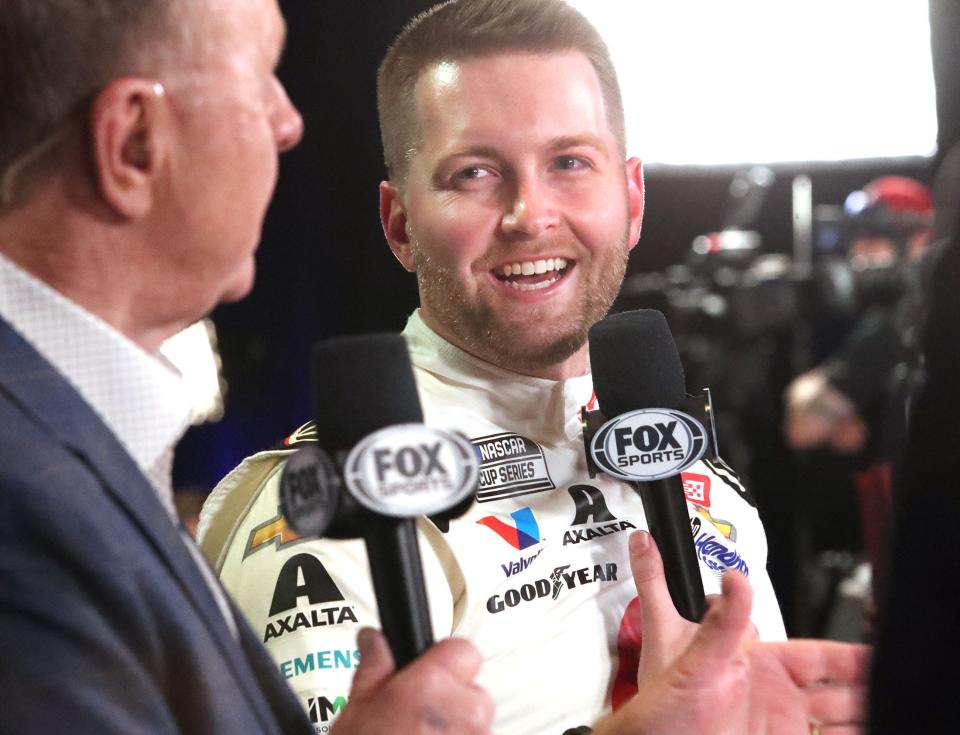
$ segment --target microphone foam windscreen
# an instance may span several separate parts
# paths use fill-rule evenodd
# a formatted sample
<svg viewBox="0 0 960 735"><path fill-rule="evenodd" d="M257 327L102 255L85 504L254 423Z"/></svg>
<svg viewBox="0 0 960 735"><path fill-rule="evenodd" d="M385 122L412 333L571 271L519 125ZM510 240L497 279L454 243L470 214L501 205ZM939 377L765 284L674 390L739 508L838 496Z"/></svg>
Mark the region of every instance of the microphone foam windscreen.
<svg viewBox="0 0 960 735"><path fill-rule="evenodd" d="M608 419L633 410L647 408L678 408L685 395L684 373L677 348L665 318L661 312L653 310L635 310L608 316L593 326L589 333L589 348L594 387L600 408Z"/></svg>
<svg viewBox="0 0 960 735"><path fill-rule="evenodd" d="M369 434L387 426L404 423L422 423L423 417L406 342L399 334L371 334L330 339L320 342L314 347L313 364L313 385L314 413L320 445L329 450L348 450Z"/></svg>

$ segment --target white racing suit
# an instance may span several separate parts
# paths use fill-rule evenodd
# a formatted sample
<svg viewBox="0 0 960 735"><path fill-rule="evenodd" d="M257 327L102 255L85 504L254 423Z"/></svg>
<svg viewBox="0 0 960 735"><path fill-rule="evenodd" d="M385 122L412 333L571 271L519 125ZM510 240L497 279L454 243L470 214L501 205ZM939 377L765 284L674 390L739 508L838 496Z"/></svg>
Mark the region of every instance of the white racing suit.
<svg viewBox="0 0 960 735"><path fill-rule="evenodd" d="M481 464L477 504L443 530L424 518L419 523L421 550L435 637L459 636L473 641L485 659L478 681L496 702L495 733L562 733L592 723L635 693L640 634L635 589L628 560L627 541L630 530L647 527L638 494L626 484L604 475L589 478L582 438L580 408L595 405L590 375L559 382L519 375L477 360L433 334L415 312L405 329L426 423L459 430L476 446ZM228 475L212 493L202 513L199 535L202 547L301 700L318 732L326 732L348 697L358 658L355 635L361 626L380 626L363 541L301 540L287 527L278 510L278 482L287 449L254 454ZM755 591L752 618L762 639L784 638L783 622L765 569L767 542L757 511L733 473L720 462L701 461L682 475L706 593L719 593L721 572L733 567L748 575Z"/></svg>

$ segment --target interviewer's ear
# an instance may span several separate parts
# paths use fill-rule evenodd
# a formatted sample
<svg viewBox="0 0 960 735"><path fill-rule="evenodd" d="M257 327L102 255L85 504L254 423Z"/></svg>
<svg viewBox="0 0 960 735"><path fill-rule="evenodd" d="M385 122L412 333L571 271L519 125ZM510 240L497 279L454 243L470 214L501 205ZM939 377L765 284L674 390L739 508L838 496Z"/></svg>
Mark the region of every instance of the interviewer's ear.
<svg viewBox="0 0 960 735"><path fill-rule="evenodd" d="M639 240L644 210L645 196L642 162L637 158L631 158L626 163L626 178L627 182L630 248L634 247Z"/></svg>
<svg viewBox="0 0 960 735"><path fill-rule="evenodd" d="M93 168L96 184L102 197L113 210L124 218L137 219L148 213L153 205L155 176L166 152L163 142L163 122L166 105L164 89L158 82L140 78L121 78L109 83L96 97L91 108L90 123Z"/></svg>
<svg viewBox="0 0 960 735"><path fill-rule="evenodd" d="M415 272L415 268L411 242L411 235L406 212L399 191L394 183L390 181L383 181L380 185L380 213L383 230L390 248L397 259L408 272Z"/></svg>

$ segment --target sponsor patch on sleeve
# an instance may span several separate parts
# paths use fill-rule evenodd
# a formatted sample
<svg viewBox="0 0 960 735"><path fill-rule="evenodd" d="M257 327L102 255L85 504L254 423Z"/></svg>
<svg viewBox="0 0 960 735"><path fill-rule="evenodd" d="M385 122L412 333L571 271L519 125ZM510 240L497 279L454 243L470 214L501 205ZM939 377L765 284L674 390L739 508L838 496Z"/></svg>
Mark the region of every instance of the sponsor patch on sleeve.
<svg viewBox="0 0 960 735"><path fill-rule="evenodd" d="M346 601L340 588L321 561L311 554L301 553L293 556L285 562L278 575L268 615L268 620L263 637L264 643L299 630L358 622L354 606Z"/></svg>
<svg viewBox="0 0 960 735"><path fill-rule="evenodd" d="M715 527L726 539L736 542L737 538L737 531L736 527L733 523L714 517L707 509L697 507L696 512Z"/></svg>
<svg viewBox="0 0 960 735"><path fill-rule="evenodd" d="M291 543L303 540L296 532L292 530L278 507L277 515L263 522L251 530L244 552L243 562L251 555L264 548L271 547L277 550L283 549Z"/></svg>
<svg viewBox="0 0 960 735"><path fill-rule="evenodd" d="M702 507L710 508L710 498L711 480L709 476L690 472L684 472L681 474L684 493L688 501Z"/></svg>
<svg viewBox="0 0 960 735"><path fill-rule="evenodd" d="M479 484L476 498L478 502L488 502L494 500L525 495L554 489L555 485L551 479L541 446L532 441L514 433L502 433L471 439L480 463Z"/></svg>
<svg viewBox="0 0 960 735"><path fill-rule="evenodd" d="M750 571L748 565L737 550L734 541L721 531L717 521L710 517L708 525L704 523L698 515L691 519L691 528L694 539L694 545L698 559L707 569L719 578L722 574L729 570L735 570L749 577ZM734 528L731 536L736 536Z"/></svg>

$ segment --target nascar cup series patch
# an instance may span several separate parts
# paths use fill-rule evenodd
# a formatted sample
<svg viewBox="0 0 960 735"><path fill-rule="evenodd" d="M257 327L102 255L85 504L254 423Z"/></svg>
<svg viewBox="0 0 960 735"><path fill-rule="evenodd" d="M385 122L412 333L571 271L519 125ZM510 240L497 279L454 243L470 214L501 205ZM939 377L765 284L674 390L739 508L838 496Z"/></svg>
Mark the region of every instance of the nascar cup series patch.
<svg viewBox="0 0 960 735"><path fill-rule="evenodd" d="M629 481L650 481L672 476L690 467L704 455L707 446L705 429L701 423L685 413L672 409L650 408L631 411L609 421L601 427L591 442L591 455L599 468L610 475Z"/></svg>

